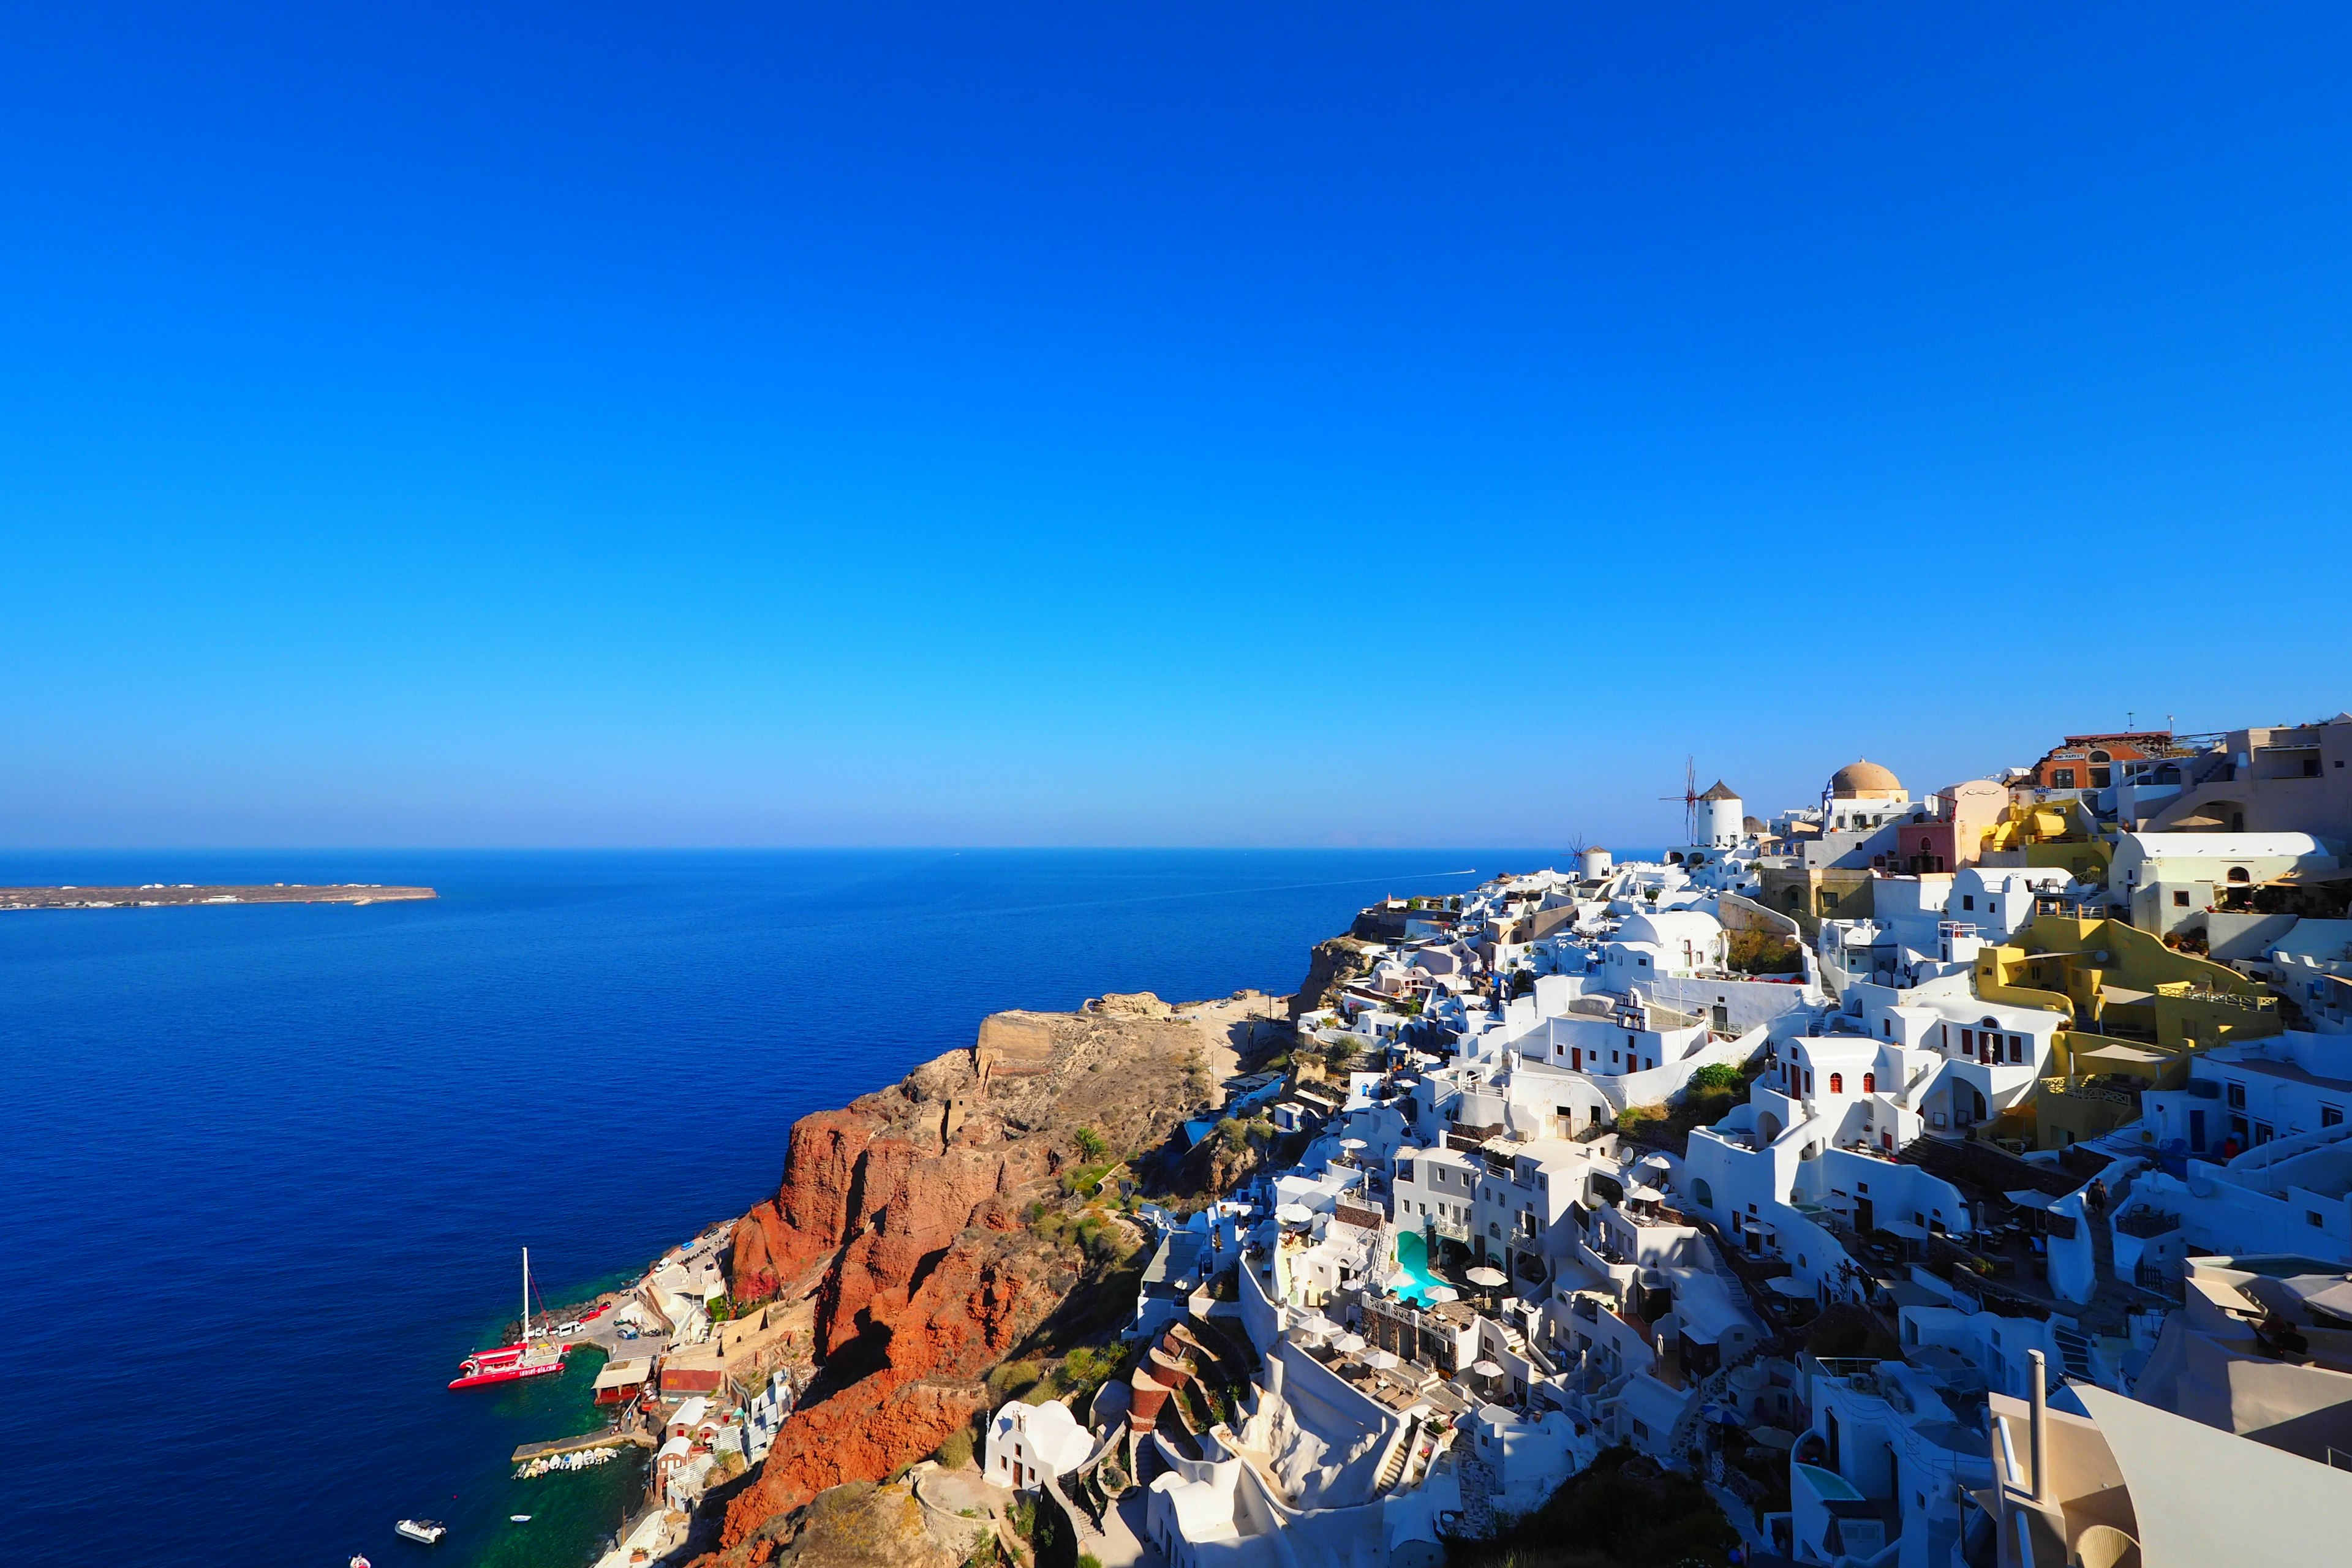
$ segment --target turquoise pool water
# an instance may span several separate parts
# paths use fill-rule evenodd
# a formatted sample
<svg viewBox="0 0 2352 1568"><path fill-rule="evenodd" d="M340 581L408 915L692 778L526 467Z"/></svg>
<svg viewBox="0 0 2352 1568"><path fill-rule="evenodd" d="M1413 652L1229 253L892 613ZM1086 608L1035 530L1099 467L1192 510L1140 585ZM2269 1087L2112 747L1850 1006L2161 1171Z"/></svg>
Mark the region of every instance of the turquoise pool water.
<svg viewBox="0 0 2352 1568"><path fill-rule="evenodd" d="M1396 1294L1417 1306L1430 1305L1428 1290L1443 1282L1428 1270L1425 1240L1421 1234L1406 1231L1399 1236L1396 1242L1397 1261L1408 1282L1396 1286Z"/></svg>

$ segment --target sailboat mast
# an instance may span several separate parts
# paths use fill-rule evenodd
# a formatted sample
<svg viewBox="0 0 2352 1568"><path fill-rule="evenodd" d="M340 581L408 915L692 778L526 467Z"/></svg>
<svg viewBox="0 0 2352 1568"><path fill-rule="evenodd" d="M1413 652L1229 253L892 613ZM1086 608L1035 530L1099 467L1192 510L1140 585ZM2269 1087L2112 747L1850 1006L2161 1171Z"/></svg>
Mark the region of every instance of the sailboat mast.
<svg viewBox="0 0 2352 1568"><path fill-rule="evenodd" d="M531 1327L530 1313L530 1287L528 1246L521 1248L522 1258L523 1288L522 1305L522 1339L526 1341L530 1338Z"/></svg>

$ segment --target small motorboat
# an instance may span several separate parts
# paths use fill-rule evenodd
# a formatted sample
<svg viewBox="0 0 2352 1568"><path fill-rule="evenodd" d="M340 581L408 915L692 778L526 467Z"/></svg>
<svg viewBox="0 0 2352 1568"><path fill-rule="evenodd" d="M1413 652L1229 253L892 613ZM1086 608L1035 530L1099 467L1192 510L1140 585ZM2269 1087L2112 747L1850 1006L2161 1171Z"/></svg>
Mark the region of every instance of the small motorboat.
<svg viewBox="0 0 2352 1568"><path fill-rule="evenodd" d="M429 1545L437 1544L446 1534L447 1527L441 1522L424 1520L402 1519L394 1524L395 1532L408 1539Z"/></svg>
<svg viewBox="0 0 2352 1568"><path fill-rule="evenodd" d="M355 1554L349 1559L348 1568L373 1568L372 1564L368 1559L362 1555Z"/></svg>
<svg viewBox="0 0 2352 1568"><path fill-rule="evenodd" d="M517 1514L510 1516L510 1522L528 1522L534 1517L530 1514Z"/></svg>

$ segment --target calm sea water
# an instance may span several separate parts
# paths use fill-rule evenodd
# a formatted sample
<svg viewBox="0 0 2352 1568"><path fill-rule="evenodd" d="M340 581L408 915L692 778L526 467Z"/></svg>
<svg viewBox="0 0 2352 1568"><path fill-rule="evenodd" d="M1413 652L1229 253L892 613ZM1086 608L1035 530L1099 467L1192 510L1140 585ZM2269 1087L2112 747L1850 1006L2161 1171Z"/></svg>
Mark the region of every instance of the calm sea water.
<svg viewBox="0 0 2352 1568"><path fill-rule="evenodd" d="M405 1513L448 1521L440 1563L577 1568L622 1512L624 1467L515 1483L505 1460L517 1443L586 1428L589 1366L506 1392L449 1393L457 1361L513 1315L525 1243L551 1302L628 1276L668 1245L772 1192L792 1121L894 1080L917 1063L967 1043L991 1010L1069 1007L1104 991L1150 989L1173 999L1296 987L1311 945L1384 891L1460 891L1473 879L1444 874L1559 863L1529 851L0 855L0 883L362 881L436 886L434 903L36 912L0 915L0 1252L13 1273L10 1382L23 1396L0 1514L0 1562L340 1564L362 1551L382 1568L427 1558L389 1529Z"/></svg>

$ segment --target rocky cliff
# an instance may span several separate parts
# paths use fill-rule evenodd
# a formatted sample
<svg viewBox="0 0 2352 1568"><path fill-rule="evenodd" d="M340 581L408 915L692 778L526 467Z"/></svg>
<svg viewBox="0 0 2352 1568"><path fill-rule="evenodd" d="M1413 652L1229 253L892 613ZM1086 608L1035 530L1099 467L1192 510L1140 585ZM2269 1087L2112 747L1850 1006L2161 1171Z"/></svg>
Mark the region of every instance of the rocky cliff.
<svg viewBox="0 0 2352 1568"><path fill-rule="evenodd" d="M738 1300L809 1301L816 1377L759 1475L728 1507L720 1555L727 1563L763 1563L788 1535L786 1518L828 1486L877 1479L932 1452L986 1403L983 1375L1031 1336L1099 1264L1026 1223L1033 1204L1066 1201L1059 1177L1079 1165L1082 1129L1115 1157L1157 1151L1209 1092L1208 1053L1215 1015L1176 1017L1154 997L1118 997L1084 1015L1003 1014L986 1020L975 1047L934 1059L892 1088L793 1125L777 1196L753 1209L734 1230L730 1275Z"/></svg>

